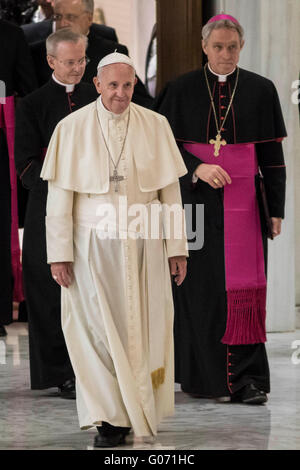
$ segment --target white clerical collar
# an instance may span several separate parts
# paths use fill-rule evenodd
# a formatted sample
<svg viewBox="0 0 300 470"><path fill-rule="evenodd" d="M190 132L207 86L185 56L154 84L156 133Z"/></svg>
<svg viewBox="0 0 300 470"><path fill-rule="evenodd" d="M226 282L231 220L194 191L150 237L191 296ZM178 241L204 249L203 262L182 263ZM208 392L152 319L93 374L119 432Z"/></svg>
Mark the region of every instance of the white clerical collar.
<svg viewBox="0 0 300 470"><path fill-rule="evenodd" d="M227 74L223 75L218 74L214 72L211 68L209 63L208 62L208 67L211 73L215 75L216 76L218 76L218 81L221 82L225 82L227 81L227 77L235 72L236 68L236 66L233 71Z"/></svg>
<svg viewBox="0 0 300 470"><path fill-rule="evenodd" d="M102 115L103 115L109 120L120 120L126 116L129 111L130 105L127 107L123 113L119 114L114 113L108 110L107 109L103 104L101 94L97 100L97 105L98 109Z"/></svg>
<svg viewBox="0 0 300 470"><path fill-rule="evenodd" d="M74 91L75 85L76 84L66 84L60 81L55 77L54 73L53 71L52 78L53 80L60 85L65 87L66 88L66 92L69 93Z"/></svg>

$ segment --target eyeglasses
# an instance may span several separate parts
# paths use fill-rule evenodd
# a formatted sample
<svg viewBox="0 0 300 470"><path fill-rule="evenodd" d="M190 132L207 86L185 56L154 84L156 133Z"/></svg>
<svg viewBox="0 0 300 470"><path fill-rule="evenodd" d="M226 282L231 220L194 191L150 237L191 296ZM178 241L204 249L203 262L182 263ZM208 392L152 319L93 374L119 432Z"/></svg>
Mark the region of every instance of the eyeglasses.
<svg viewBox="0 0 300 470"><path fill-rule="evenodd" d="M67 20L67 21L72 23L76 22L77 19L84 14L88 12L84 12L79 15L69 14L61 15L63 14L53 14L52 17L53 21L58 22L62 21L63 19Z"/></svg>
<svg viewBox="0 0 300 470"><path fill-rule="evenodd" d="M53 57L65 66L65 67L70 69L76 66L76 65L81 66L87 65L90 61L90 59L86 56L78 60L79 61L73 60L60 60L55 57L56 56L51 56Z"/></svg>

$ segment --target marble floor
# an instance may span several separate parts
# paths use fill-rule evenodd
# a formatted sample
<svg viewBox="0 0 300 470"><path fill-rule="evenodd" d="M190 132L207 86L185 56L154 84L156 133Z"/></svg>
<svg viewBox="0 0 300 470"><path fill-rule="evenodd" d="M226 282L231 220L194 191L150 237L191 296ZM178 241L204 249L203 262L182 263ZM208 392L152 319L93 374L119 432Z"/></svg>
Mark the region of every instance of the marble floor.
<svg viewBox="0 0 300 470"><path fill-rule="evenodd" d="M181 392L178 386L175 386L176 402L176 412L174 416L165 420L161 425L159 434L155 443L144 443L129 436L126 446L122 446L122 450L144 449L151 450L238 450L300 450L300 330L290 333L273 333L268 335L267 347L270 361L272 392L266 405L258 406L227 403L223 404L203 399L194 399ZM7 327L8 337L0 339L0 449L74 449L93 450L93 440L96 430L80 431L78 426L75 402L59 398L55 388L42 391L32 391L29 387L29 369L27 325L16 322Z"/></svg>

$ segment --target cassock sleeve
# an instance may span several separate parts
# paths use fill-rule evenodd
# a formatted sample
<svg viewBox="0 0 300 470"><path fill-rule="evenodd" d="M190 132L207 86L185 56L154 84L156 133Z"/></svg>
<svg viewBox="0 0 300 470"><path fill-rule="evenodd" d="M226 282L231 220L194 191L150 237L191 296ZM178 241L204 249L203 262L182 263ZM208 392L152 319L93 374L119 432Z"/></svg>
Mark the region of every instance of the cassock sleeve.
<svg viewBox="0 0 300 470"><path fill-rule="evenodd" d="M188 257L187 242L185 232L185 225L184 212L182 208L182 204L179 181L171 184L160 190L159 197L161 204L165 204L168 208L172 208L173 205L176 205L176 210L180 211L181 215L181 223L176 226L179 228L178 239L174 233L174 224L172 224L172 218L164 217L164 210L163 213L163 222L164 226L171 221L169 231L165 229L165 233L169 233L170 237L166 238L166 245L168 258L176 256L184 256ZM176 211L176 218L178 215Z"/></svg>
<svg viewBox="0 0 300 470"><path fill-rule="evenodd" d="M187 151L181 146L179 146L186 167L188 171L188 173L182 177L180 179L181 185L185 187L186 189L190 189L192 191L196 189L198 185L199 180L198 177L194 178L194 173L198 166L203 163L202 161Z"/></svg>
<svg viewBox="0 0 300 470"><path fill-rule="evenodd" d="M73 251L73 218L72 214L73 206L73 191L65 190L60 188L51 182L48 182L48 193L47 204L46 227L47 257L48 264L55 262L74 262Z"/></svg>
<svg viewBox="0 0 300 470"><path fill-rule="evenodd" d="M265 188L269 211L271 217L279 217L284 218L285 195L286 183L286 170L282 146L281 142L272 141L270 142L260 143L256 144L256 148L258 164L264 177Z"/></svg>
<svg viewBox="0 0 300 470"><path fill-rule="evenodd" d="M153 106L153 110L165 116L168 120L174 134L175 138L181 136L180 128L182 121L182 116L186 114L188 110L183 110L181 97L179 98L174 87L174 83L168 82L160 93L155 99ZM181 178L181 184L187 188L192 190L196 188L198 179L194 175L196 168L203 162L185 150L183 147L182 141L178 140L178 145L188 172L186 175Z"/></svg>
<svg viewBox="0 0 300 470"><path fill-rule="evenodd" d="M17 172L21 179L23 186L28 189L32 189L35 184L39 181L42 164L42 148L43 144L38 122L29 101L25 98L19 102L16 111L15 145L15 163Z"/></svg>
<svg viewBox="0 0 300 470"><path fill-rule="evenodd" d="M185 133L183 130L185 126L186 118L190 115L190 111L189 107L185 102L185 94L179 86L178 88L175 81L166 84L162 90L155 99L152 108L155 111L163 115L167 118L176 139L180 139L185 137Z"/></svg>
<svg viewBox="0 0 300 470"><path fill-rule="evenodd" d="M25 38L23 30L18 28L18 34L17 49L15 65L14 74L14 87L20 96L24 96L29 93L35 90L38 86L33 63L29 47Z"/></svg>

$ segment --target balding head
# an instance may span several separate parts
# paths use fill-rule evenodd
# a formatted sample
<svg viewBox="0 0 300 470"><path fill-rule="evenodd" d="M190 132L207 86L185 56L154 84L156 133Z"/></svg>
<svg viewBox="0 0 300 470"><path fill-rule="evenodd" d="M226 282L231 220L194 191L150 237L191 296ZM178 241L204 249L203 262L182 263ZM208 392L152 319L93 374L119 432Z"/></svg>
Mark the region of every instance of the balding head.
<svg viewBox="0 0 300 470"><path fill-rule="evenodd" d="M87 35L93 20L94 0L54 0L53 4L54 8L54 19L56 22L56 26L58 30L65 27L69 27L75 32Z"/></svg>

